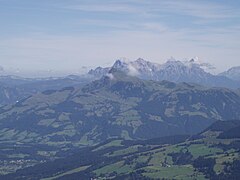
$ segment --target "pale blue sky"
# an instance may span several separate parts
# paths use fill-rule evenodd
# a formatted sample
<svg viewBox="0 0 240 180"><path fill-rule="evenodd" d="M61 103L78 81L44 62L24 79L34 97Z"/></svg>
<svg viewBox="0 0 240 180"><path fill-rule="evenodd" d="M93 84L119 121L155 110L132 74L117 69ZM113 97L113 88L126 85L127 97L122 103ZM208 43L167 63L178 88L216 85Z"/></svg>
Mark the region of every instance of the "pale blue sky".
<svg viewBox="0 0 240 180"><path fill-rule="evenodd" d="M220 71L231 66L235 66L240 65L240 1L234 0L116 0L37 0L0 0L0 65L6 68L11 67L23 69L45 70L49 69L68 70L76 69L82 66L93 66L110 64L117 58L122 57L126 57L130 59L136 59L142 57L148 60L160 63L164 62L168 58L172 56L178 59L189 58L197 56L203 61L209 62L215 65Z"/></svg>

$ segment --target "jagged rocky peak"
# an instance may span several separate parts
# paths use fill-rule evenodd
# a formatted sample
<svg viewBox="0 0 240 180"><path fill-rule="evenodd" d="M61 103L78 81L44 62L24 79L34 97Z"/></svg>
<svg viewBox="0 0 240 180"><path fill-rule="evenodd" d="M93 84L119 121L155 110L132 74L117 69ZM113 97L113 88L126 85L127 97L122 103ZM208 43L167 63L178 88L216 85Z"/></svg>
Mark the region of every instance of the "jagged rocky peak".
<svg viewBox="0 0 240 180"><path fill-rule="evenodd" d="M98 67L95 69L91 69L88 73L88 74L93 76L96 77L101 77L107 74L111 68L109 67L103 68L99 66L100 67Z"/></svg>
<svg viewBox="0 0 240 180"><path fill-rule="evenodd" d="M181 62L173 57L169 57L171 58L167 59L166 63L177 62Z"/></svg>
<svg viewBox="0 0 240 180"><path fill-rule="evenodd" d="M160 70L162 71L171 70L169 69L173 70L178 71L179 69L186 68L185 64L182 62L173 58L170 58L167 62L161 65L161 69Z"/></svg>
<svg viewBox="0 0 240 180"><path fill-rule="evenodd" d="M139 58L136 60L132 62L139 65L144 65L142 66L152 64L154 64L142 58Z"/></svg>
<svg viewBox="0 0 240 180"><path fill-rule="evenodd" d="M159 69L160 65L147 61L142 58L138 58L138 59L134 61L118 60L115 62L112 68L118 69L119 70L128 74L128 75L137 76L141 77L145 79L149 79L153 74L155 72Z"/></svg>
<svg viewBox="0 0 240 180"><path fill-rule="evenodd" d="M131 61L125 58L120 59L116 60L113 66L114 67L120 67L128 65L132 65L145 66L151 64L156 64L154 63L153 63L142 58L139 58L133 61Z"/></svg>
<svg viewBox="0 0 240 180"><path fill-rule="evenodd" d="M193 58L192 58L188 61L184 62L185 64L185 65L189 66L193 67L191 66L197 67L202 69L206 72L213 74L216 74L216 67L209 63L207 63L203 61L198 57L197 56Z"/></svg>
<svg viewBox="0 0 240 180"><path fill-rule="evenodd" d="M147 62L149 61L147 61L142 58L138 58L135 62L143 63Z"/></svg>
<svg viewBox="0 0 240 180"><path fill-rule="evenodd" d="M197 56L192 58L188 61L191 63L199 63L199 59Z"/></svg>
<svg viewBox="0 0 240 180"><path fill-rule="evenodd" d="M194 59L190 59L189 61L190 63L194 63Z"/></svg>
<svg viewBox="0 0 240 180"><path fill-rule="evenodd" d="M148 61L142 58L138 58L138 59L132 62L132 63L136 68L141 70L142 69L151 71L159 69L159 67L162 65Z"/></svg>
<svg viewBox="0 0 240 180"><path fill-rule="evenodd" d="M124 60L119 59L117 60L116 60L112 67L115 68L120 68L125 66L129 63L128 62Z"/></svg>

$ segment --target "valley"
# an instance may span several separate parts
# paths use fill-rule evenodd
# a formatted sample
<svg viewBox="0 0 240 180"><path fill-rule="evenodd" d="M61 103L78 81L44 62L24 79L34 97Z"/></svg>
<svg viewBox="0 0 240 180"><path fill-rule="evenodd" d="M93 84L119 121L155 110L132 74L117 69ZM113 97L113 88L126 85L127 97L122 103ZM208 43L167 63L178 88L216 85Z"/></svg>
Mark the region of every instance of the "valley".
<svg viewBox="0 0 240 180"><path fill-rule="evenodd" d="M238 169L240 164L239 153L240 137L239 132L234 134L230 137L226 135L235 128L239 129L240 125L239 121L227 121L225 122L217 122L199 134L194 136L174 136L158 138L147 140L137 140L111 139L105 142L95 146L84 148L65 158L27 168L5 176L2 178L21 179L40 179L44 180L57 179L76 179L80 177L83 179L97 178L98 179L157 179L160 177L166 179L234 179L238 177L239 173Z"/></svg>

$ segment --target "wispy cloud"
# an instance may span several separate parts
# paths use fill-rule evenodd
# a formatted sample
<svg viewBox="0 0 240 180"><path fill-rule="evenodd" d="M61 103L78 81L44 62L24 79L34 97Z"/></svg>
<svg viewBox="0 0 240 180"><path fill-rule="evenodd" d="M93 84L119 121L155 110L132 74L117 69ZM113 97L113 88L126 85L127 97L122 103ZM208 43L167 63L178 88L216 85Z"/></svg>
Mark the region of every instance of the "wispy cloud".
<svg viewBox="0 0 240 180"><path fill-rule="evenodd" d="M136 1L129 1L112 1L108 2L102 0L100 4L99 1L94 1L94 3L81 3L69 6L65 6L65 8L76 10L94 12L98 12L121 13L119 12L128 13L139 13L139 17L143 14L151 14L157 16L167 12L181 15L185 15L190 16L206 19L217 19L234 18L238 18L240 14L238 8L224 4L217 3L213 1L208 1L202 0L204 1L197 0L193 1L185 0L163 0L155 1L157 0L140 1L142 0Z"/></svg>
<svg viewBox="0 0 240 180"><path fill-rule="evenodd" d="M224 5L213 3L210 1L190 1L182 0L176 1L170 0L168 1L160 1L159 5L160 4L163 5L163 9L173 13L187 15L200 18L209 19L223 19L228 18L239 17L239 12L233 7L227 6L226 4Z"/></svg>
<svg viewBox="0 0 240 180"><path fill-rule="evenodd" d="M133 6L130 6L126 4L116 3L110 3L106 4L102 3L96 4L91 4L87 3L89 4L85 4L75 5L67 6L64 8L68 9L84 11L89 12L102 12L119 13L134 13L139 12L139 9Z"/></svg>
<svg viewBox="0 0 240 180"><path fill-rule="evenodd" d="M14 38L3 41L0 42L1 50L1 59L6 61L4 64L9 66L13 64L23 68L27 65L28 68L39 68L43 69L46 67L53 69L70 69L74 67L101 65L122 56L128 57L130 59L137 59L139 56L153 61L161 63L171 56L174 56L180 59L197 56L213 64L217 64L216 66L220 69L227 67L231 64L237 64L238 60L234 57L240 54L239 52L229 47L233 46L232 42L234 37L230 35L228 36L194 36L189 34L187 38L185 32L177 32L153 33L145 31L122 31L120 32L116 32L103 36L102 35L88 36L81 35L77 36L51 36L45 35L20 38ZM239 46L239 44L234 44L234 46ZM224 62L225 58L229 61ZM220 64L216 63L221 60Z"/></svg>
<svg viewBox="0 0 240 180"><path fill-rule="evenodd" d="M210 28L216 26L217 28L220 26L224 27L225 29L232 25L231 21L240 21L236 19L240 18L240 11L239 7L235 7L227 4L222 4L215 1L195 0L197 1L181 0L158 0L160 1L152 0L144 1L140 0L136 1L137 0L122 1L116 0L114 1L98 1L94 1L91 3L78 3L78 1L74 4L61 6L66 9L83 12L90 13L89 20L89 25L94 18L96 25L110 27L114 30L118 29L124 29L128 28L129 30L134 29L143 28L150 31L155 32L159 30L161 32L166 30L178 30L185 29L187 27L197 31L204 26L206 31L206 26ZM95 16L91 14L95 12ZM97 22L103 22L101 24Z"/></svg>

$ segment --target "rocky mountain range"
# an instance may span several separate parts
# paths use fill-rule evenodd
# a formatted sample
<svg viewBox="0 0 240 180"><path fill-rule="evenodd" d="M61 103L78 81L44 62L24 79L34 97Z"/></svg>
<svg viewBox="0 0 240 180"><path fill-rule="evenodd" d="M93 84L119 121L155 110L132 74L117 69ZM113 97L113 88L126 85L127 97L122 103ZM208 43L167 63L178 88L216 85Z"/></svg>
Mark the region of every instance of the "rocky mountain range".
<svg viewBox="0 0 240 180"><path fill-rule="evenodd" d="M214 67L209 64L205 63L200 63L197 58L186 61L181 61L173 59L168 60L166 63L162 64L152 63L143 59L139 58L138 60L132 61L118 60L110 67L103 68L99 67L94 70L93 69L88 72L88 74L98 78L106 75L111 68L117 69L126 73L129 75L135 76L144 79L158 81L165 80L173 82L189 82L199 84L206 86L216 87L239 88L240 86L238 81L237 83L237 78L232 77L234 76L227 75L224 73L218 75L214 75L210 73ZM235 73L240 71L238 68Z"/></svg>

